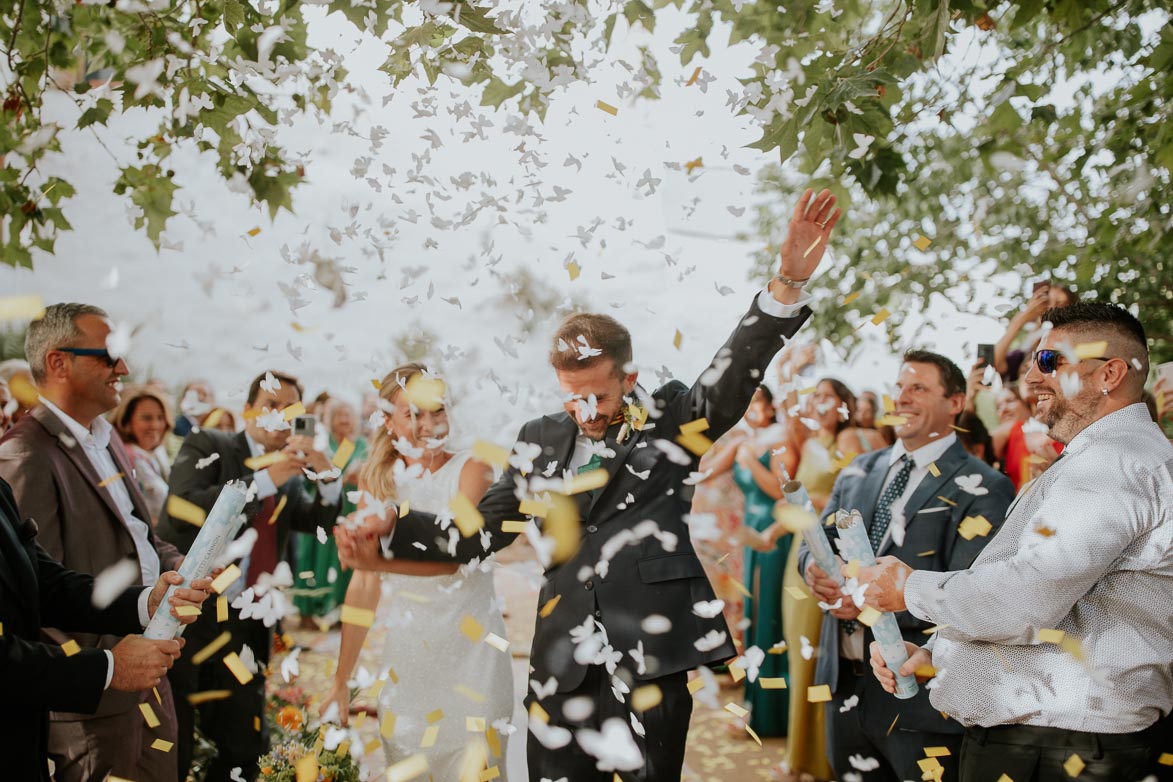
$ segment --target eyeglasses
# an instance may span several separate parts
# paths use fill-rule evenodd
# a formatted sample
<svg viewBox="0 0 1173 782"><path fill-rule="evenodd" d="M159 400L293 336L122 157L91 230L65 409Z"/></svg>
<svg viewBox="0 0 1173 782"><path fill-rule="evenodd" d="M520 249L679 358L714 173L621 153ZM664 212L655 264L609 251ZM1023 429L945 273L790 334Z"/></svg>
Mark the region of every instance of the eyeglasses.
<svg viewBox="0 0 1173 782"><path fill-rule="evenodd" d="M1035 351L1034 360L1036 365L1041 372L1048 375L1057 371L1059 358L1063 355L1061 351L1046 349ZM1079 360L1090 360L1109 361L1112 357L1088 357Z"/></svg>
<svg viewBox="0 0 1173 782"><path fill-rule="evenodd" d="M76 356L86 356L96 358L105 362L108 367L114 369L122 359L118 357L111 355L106 348L84 348L62 347L55 349L60 352L67 353Z"/></svg>

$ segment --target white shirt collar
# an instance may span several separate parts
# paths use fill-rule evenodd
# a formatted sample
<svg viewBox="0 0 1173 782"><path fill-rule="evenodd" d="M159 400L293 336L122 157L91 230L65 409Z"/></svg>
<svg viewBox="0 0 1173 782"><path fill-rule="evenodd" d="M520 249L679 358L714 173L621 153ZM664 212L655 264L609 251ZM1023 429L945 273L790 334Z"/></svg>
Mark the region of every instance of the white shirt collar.
<svg viewBox="0 0 1173 782"><path fill-rule="evenodd" d="M1108 414L1093 422L1077 433L1065 447L1065 454L1073 455L1089 447L1101 431L1119 431L1131 428L1139 433L1155 427L1146 405L1142 402L1137 402Z"/></svg>
<svg viewBox="0 0 1173 782"><path fill-rule="evenodd" d="M64 424L72 436L84 447L93 447L104 450L109 444L113 427L103 416L96 417L87 428L75 419L63 411L49 400L42 396L39 401Z"/></svg>
<svg viewBox="0 0 1173 782"><path fill-rule="evenodd" d="M957 440L956 432L950 431L947 435L910 452L906 450L902 440L897 440L891 451L888 464L893 465L905 454L909 455L917 468L924 469L930 464L940 459Z"/></svg>
<svg viewBox="0 0 1173 782"><path fill-rule="evenodd" d="M251 456L255 458L264 455L265 451L263 446L254 441L245 428L244 432Z"/></svg>

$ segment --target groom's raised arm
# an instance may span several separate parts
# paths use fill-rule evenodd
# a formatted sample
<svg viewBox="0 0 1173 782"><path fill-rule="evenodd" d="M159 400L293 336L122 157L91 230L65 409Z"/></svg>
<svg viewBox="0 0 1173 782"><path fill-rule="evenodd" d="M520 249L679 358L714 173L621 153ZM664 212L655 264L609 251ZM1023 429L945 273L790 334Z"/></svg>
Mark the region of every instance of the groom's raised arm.
<svg viewBox="0 0 1173 782"><path fill-rule="evenodd" d="M729 338L697 381L683 393L673 393L673 387L681 389L683 384L670 384L663 389L668 431L659 432L660 436L672 436L674 427L703 418L710 424L705 436L715 440L734 426L743 415L774 356L810 316L810 296L801 292L821 260L831 233L842 212L835 207L835 197L826 189L816 196L808 189L800 199L789 223L787 236L781 247L778 273L755 299Z"/></svg>

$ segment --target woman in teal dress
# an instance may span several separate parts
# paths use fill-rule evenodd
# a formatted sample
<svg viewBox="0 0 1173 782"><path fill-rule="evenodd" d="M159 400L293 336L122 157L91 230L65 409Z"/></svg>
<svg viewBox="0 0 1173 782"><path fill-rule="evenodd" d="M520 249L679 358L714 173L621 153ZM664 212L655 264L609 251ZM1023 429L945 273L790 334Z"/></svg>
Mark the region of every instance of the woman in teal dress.
<svg viewBox="0 0 1173 782"><path fill-rule="evenodd" d="M757 646L765 654L755 682L746 681L746 708L750 709L749 726L761 737L778 737L787 735L789 699L789 689L763 689L760 684L760 679L786 679L788 675L788 653L772 654L769 650L783 641L782 593L784 570L792 541L790 533L780 536L774 545L765 545L757 540L762 532L773 524L775 503L782 497L781 486L784 433L776 419L772 394L762 385L755 394L744 418L753 433L739 446L733 467L733 479L745 495L744 524L753 532L747 537L755 542L746 546L744 564L745 585L751 596L745 603L748 626L745 632L745 651Z"/></svg>
<svg viewBox="0 0 1173 782"><path fill-rule="evenodd" d="M314 618L335 618L331 615L343 602L352 571L340 568L336 543L332 534L327 534L325 543L320 542L316 535L300 533L296 535L295 605L302 618L303 625L311 626ZM332 458L345 443L353 442L353 451L342 466L343 494L341 515L348 515L356 510L356 506L346 496L357 488L357 470L367 458L368 441L361 436L353 438L358 426L353 406L336 399L328 403L323 423L329 431L328 451Z"/></svg>

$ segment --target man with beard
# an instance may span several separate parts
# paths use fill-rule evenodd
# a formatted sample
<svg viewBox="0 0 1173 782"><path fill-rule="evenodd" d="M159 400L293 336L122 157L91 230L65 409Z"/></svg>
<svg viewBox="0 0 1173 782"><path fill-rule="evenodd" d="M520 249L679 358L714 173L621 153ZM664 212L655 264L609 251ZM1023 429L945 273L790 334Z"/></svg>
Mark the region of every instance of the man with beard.
<svg viewBox="0 0 1173 782"><path fill-rule="evenodd" d="M907 611L939 628L924 649L909 644L910 658L900 673L937 671L931 703L967 726L960 759L962 782L1009 778L1019 782L1135 780L1170 777L1169 753L1173 678L1173 447L1153 422L1141 398L1149 364L1144 330L1138 320L1121 307L1083 302L1043 315L1052 326L1040 343L1024 380L1038 398L1036 417L1049 427L1050 437L1067 445L1061 457L1019 494L1001 529L968 570L942 573L915 570L888 556L861 572L866 602L883 611ZM889 692L895 680L872 645L872 670Z"/></svg>

